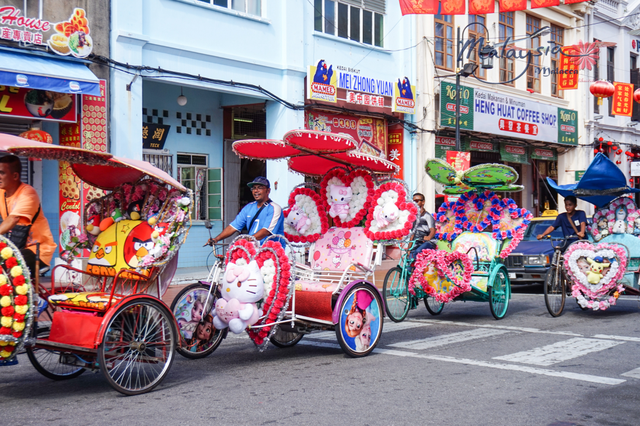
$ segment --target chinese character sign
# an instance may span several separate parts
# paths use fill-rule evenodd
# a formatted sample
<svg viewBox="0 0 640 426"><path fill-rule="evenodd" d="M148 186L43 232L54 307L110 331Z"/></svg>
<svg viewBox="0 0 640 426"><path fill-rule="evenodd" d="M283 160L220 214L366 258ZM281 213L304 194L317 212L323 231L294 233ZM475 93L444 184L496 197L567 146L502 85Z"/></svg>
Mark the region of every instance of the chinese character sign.
<svg viewBox="0 0 640 426"><path fill-rule="evenodd" d="M560 90L568 90L577 89L578 85L578 67L571 57L561 53L560 58L560 69L558 70L558 86ZM562 52L570 55L575 53L573 46L566 46L562 48Z"/></svg>
<svg viewBox="0 0 640 426"><path fill-rule="evenodd" d="M624 83L614 82L615 92L612 98L612 114L631 117L633 109L632 99L634 88L633 84L629 83Z"/></svg>
<svg viewBox="0 0 640 426"><path fill-rule="evenodd" d="M143 139L143 149L154 149L159 150L163 149L170 127L169 125L164 125L149 123L144 123L142 131Z"/></svg>
<svg viewBox="0 0 640 426"><path fill-rule="evenodd" d="M393 178L404 179L403 167L404 159L404 146L403 142L404 130L402 126L395 126L389 129L388 136L388 160L399 166L399 172Z"/></svg>
<svg viewBox="0 0 640 426"><path fill-rule="evenodd" d="M464 171L470 168L470 158L471 152L453 151L447 151L446 155L447 157L447 162L453 166L456 171Z"/></svg>

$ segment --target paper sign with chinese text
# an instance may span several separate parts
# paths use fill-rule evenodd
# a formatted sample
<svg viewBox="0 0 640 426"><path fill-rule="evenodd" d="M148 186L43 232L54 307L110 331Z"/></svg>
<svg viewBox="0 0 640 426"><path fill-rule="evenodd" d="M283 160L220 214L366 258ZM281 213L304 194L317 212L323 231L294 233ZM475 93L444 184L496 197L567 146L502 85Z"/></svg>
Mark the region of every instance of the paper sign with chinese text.
<svg viewBox="0 0 640 426"><path fill-rule="evenodd" d="M624 83L614 82L615 92L612 98L612 114L631 117L633 110L632 98L634 90L633 84L629 83Z"/></svg>
<svg viewBox="0 0 640 426"><path fill-rule="evenodd" d="M387 159L386 126L384 120L370 117L360 117L341 114L336 114L314 111L310 111L306 113L305 127L311 130L324 131L336 133L345 133L353 137L359 145L358 149L361 152Z"/></svg>
<svg viewBox="0 0 640 426"><path fill-rule="evenodd" d="M404 146L403 142L404 130L402 126L394 126L388 130L388 160L399 166L399 172L392 177L404 180L403 166L404 160Z"/></svg>
<svg viewBox="0 0 640 426"><path fill-rule="evenodd" d="M447 151L446 155L448 164L451 164L456 171L464 171L470 169L470 158L471 152L455 151Z"/></svg>
<svg viewBox="0 0 640 426"><path fill-rule="evenodd" d="M571 57L560 53L560 65L558 70L558 88L561 90L570 90L577 89L578 85L578 67L576 63L572 61ZM575 54L573 46L566 46L561 49L563 53L571 54Z"/></svg>

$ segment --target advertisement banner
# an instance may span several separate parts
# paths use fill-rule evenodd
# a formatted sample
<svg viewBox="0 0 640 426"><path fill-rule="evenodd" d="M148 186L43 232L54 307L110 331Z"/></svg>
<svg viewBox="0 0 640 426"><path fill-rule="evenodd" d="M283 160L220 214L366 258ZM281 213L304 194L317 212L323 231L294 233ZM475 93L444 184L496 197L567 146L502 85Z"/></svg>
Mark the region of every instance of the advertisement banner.
<svg viewBox="0 0 640 426"><path fill-rule="evenodd" d="M501 159L506 162L514 163L529 164L529 159L527 153L527 148L523 146L515 145L501 145L500 149Z"/></svg>
<svg viewBox="0 0 640 426"><path fill-rule="evenodd" d="M558 72L558 88L561 90L572 90L578 88L578 67L571 57L563 54L560 54L560 66ZM575 55L575 46L566 46L561 49L564 54Z"/></svg>
<svg viewBox="0 0 640 426"><path fill-rule="evenodd" d="M392 177L404 180L403 166L404 158L404 146L403 142L404 130L403 126L394 126L389 129L388 140L388 160L399 166L399 172Z"/></svg>
<svg viewBox="0 0 640 426"><path fill-rule="evenodd" d="M577 145L578 143L578 115L577 111L560 108L558 108L558 135L557 139L558 143Z"/></svg>
<svg viewBox="0 0 640 426"><path fill-rule="evenodd" d="M327 65L324 60L320 60L316 66L310 65L308 69L307 80L307 98L311 100L316 100L335 103L337 102L337 73L334 73L332 65Z"/></svg>
<svg viewBox="0 0 640 426"><path fill-rule="evenodd" d="M358 147L361 152L380 157L387 158L386 133L386 125L384 120L370 117L359 117L343 114L335 114L324 112L310 111L306 113L306 128L312 130L324 131L338 133L344 133L353 137L359 145Z"/></svg>
<svg viewBox="0 0 640 426"><path fill-rule="evenodd" d="M41 90L6 86L0 86L0 116L7 116L21 118L75 123L77 121L76 108L76 94L60 93Z"/></svg>
<svg viewBox="0 0 640 426"><path fill-rule="evenodd" d="M634 85L630 83L624 83L614 82L615 90L612 101L612 114L631 117L633 110L632 97L634 90Z"/></svg>
<svg viewBox="0 0 640 426"><path fill-rule="evenodd" d="M446 155L446 159L449 164L451 164L456 171L462 171L466 170L470 168L470 158L471 152L456 151L450 150L452 151L447 151Z"/></svg>
<svg viewBox="0 0 640 426"><path fill-rule="evenodd" d="M415 86L411 85L407 77L405 77L401 82L399 78L397 84L394 88L393 106L391 111L409 114L415 114L415 99L414 101Z"/></svg>
<svg viewBox="0 0 640 426"><path fill-rule="evenodd" d="M59 203L60 209L59 230L60 252L64 251L63 247L67 247L70 243L72 226L80 230L82 224L81 181L73 171L69 162L65 161L59 161ZM59 126L59 137L60 145L81 148L81 132L79 123L61 123Z"/></svg>
<svg viewBox="0 0 640 426"><path fill-rule="evenodd" d="M530 152L531 159L542 160L553 161L557 161L557 153L555 149L541 148L532 148Z"/></svg>
<svg viewBox="0 0 640 426"><path fill-rule="evenodd" d="M440 103L441 126L456 127L456 85L446 82L441 82ZM474 130L474 113L473 109L474 99L474 89L464 86L460 86L461 97L460 102L460 129Z"/></svg>
<svg viewBox="0 0 640 426"><path fill-rule="evenodd" d="M440 159L447 160L447 152L455 150L455 139L446 137L436 136L435 141L435 157Z"/></svg>

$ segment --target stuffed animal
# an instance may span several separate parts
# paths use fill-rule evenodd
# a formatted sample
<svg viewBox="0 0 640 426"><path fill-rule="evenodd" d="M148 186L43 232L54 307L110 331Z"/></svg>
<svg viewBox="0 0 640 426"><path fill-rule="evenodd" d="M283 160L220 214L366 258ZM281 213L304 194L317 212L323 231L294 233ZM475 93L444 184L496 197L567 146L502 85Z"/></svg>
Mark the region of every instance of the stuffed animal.
<svg viewBox="0 0 640 426"><path fill-rule="evenodd" d="M100 225L100 216L96 214L88 217L86 226L85 227L85 228L89 234L96 236L101 232Z"/></svg>
<svg viewBox="0 0 640 426"><path fill-rule="evenodd" d="M602 279L604 275L602 273L603 269L610 267L610 263L605 261L602 257L598 256L593 259L587 258L587 260L591 266L589 271L587 275L587 279L590 284L598 284Z"/></svg>
<svg viewBox="0 0 640 426"><path fill-rule="evenodd" d="M626 221L627 214L625 209L621 205L616 211L615 219L614 225L612 229L612 233L619 234L626 233L627 226Z"/></svg>
<svg viewBox="0 0 640 426"><path fill-rule="evenodd" d="M286 222L300 234L304 234L308 230L311 225L311 219L305 214L303 210L299 209L295 204L289 211L286 220Z"/></svg>
<svg viewBox="0 0 640 426"><path fill-rule="evenodd" d="M332 218L339 217L341 221L346 221L349 211L349 203L352 198L352 191L351 187L339 185L328 185L329 195L329 203L331 206L329 213Z"/></svg>
<svg viewBox="0 0 640 426"><path fill-rule="evenodd" d="M378 229L386 228L391 223L397 220L399 216L399 209L394 202L388 202L384 204L377 206L374 211L374 217L377 223Z"/></svg>
<svg viewBox="0 0 640 426"><path fill-rule="evenodd" d="M264 283L261 271L256 261L252 260L249 264L243 265L231 262L227 265L221 288L222 297L216 302L213 323L216 329L223 329L227 327L235 334L240 334L249 326L255 324L263 312L256 307L256 302L263 298L264 292Z"/></svg>
<svg viewBox="0 0 640 426"><path fill-rule="evenodd" d="M141 216L141 212L142 208L143 200L140 200L130 203L127 209L127 212L131 220L139 220Z"/></svg>
<svg viewBox="0 0 640 426"><path fill-rule="evenodd" d="M598 241L603 238L609 235L608 225L608 221L606 218L602 218L598 221L597 225L599 232L598 237L597 235L596 241Z"/></svg>
<svg viewBox="0 0 640 426"><path fill-rule="evenodd" d="M104 232L107 229L114 223L118 222L124 219L122 212L119 208L116 208L111 214L111 216L106 218L101 221L99 226L100 230L100 231Z"/></svg>

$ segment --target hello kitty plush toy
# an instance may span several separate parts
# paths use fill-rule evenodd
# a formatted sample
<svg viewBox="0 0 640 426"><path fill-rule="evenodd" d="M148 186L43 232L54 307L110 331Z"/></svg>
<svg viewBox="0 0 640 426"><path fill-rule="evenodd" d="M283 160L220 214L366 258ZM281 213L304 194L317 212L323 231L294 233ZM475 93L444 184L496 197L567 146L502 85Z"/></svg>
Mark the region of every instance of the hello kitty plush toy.
<svg viewBox="0 0 640 426"><path fill-rule="evenodd" d="M295 204L289 211L286 221L291 227L295 229L298 233L303 234L308 230L311 225L311 219L305 214L303 210L299 209Z"/></svg>
<svg viewBox="0 0 640 426"><path fill-rule="evenodd" d="M399 208L392 202L388 202L384 204L376 207L374 211L374 217L376 221L378 229L386 228L391 223L397 220L399 216Z"/></svg>
<svg viewBox="0 0 640 426"><path fill-rule="evenodd" d="M229 326L229 330L236 334L242 333L247 327L256 323L263 312L257 308L256 302L263 298L264 292L264 281L259 266L254 259L248 265L242 258L236 263L229 263L226 268L226 272L222 281L222 286L221 290L222 298L216 302L213 323L216 329L223 329Z"/></svg>
<svg viewBox="0 0 640 426"><path fill-rule="evenodd" d="M329 214L332 218L339 217L341 221L346 221L349 211L349 203L352 198L352 191L351 187L339 185L328 185L329 195L329 203L331 206Z"/></svg>

